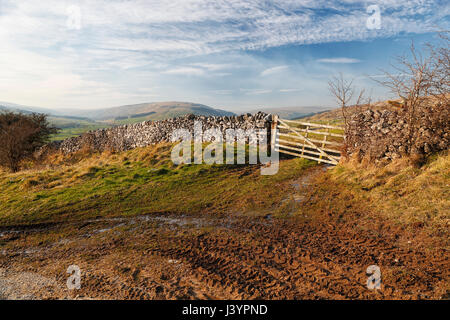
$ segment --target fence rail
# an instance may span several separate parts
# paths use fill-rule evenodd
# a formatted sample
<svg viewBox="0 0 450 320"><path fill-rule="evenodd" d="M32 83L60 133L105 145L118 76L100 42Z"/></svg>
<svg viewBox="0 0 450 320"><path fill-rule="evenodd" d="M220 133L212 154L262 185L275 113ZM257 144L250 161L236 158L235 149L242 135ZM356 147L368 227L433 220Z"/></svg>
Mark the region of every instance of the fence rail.
<svg viewBox="0 0 450 320"><path fill-rule="evenodd" d="M344 144L345 135L343 127L293 120L281 119L274 115L272 122L272 129L276 129L277 134L272 137L272 142L278 152L287 154L334 165L340 161L342 148Z"/></svg>

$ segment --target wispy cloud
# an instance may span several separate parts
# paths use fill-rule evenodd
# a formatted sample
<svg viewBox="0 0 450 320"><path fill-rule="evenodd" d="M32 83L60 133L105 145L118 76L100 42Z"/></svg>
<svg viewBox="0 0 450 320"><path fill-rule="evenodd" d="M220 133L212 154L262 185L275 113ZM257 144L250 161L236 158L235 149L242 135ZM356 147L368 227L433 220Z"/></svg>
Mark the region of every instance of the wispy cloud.
<svg viewBox="0 0 450 320"><path fill-rule="evenodd" d="M130 52L152 52L153 58L157 57L204 54L229 50L258 49L290 44L304 44L356 40L390 36L401 32L422 33L435 30L437 26L445 29L448 25L448 19L443 19L449 10L443 1L435 0L406 0L394 1L390 0L378 1L381 9L381 30L370 30L366 28L367 13L366 8L374 1L345 1L334 3L323 0L310 0L302 1L282 0L277 2L252 0L248 1L234 0L224 1L208 0L132 1L106 0L78 2L81 14L80 30L67 29L68 5L65 1L50 0L37 2L23 2L12 0L2 0L3 10L0 16L0 37L14 30L14 41L23 45L46 48L52 45L63 45L92 46L98 49L126 50Z"/></svg>
<svg viewBox="0 0 450 320"><path fill-rule="evenodd" d="M161 74L177 75L194 76L220 77L230 76L233 73L229 72L218 72L221 70L228 68L226 65L218 64L213 64L195 63L188 66L182 66L168 69L161 72Z"/></svg>
<svg viewBox="0 0 450 320"><path fill-rule="evenodd" d="M278 91L284 93L297 92L301 90L302 89L297 89L294 88L290 89L281 89Z"/></svg>
<svg viewBox="0 0 450 320"><path fill-rule="evenodd" d="M209 63L192 63L191 66L197 67L205 69L209 71L216 71L228 69L236 68L236 66L231 64L227 64Z"/></svg>
<svg viewBox="0 0 450 320"><path fill-rule="evenodd" d="M267 69L261 72L261 76L266 76L278 73L283 71L287 69L289 67L285 65L281 65L283 66L278 66L270 68Z"/></svg>
<svg viewBox="0 0 450 320"><path fill-rule="evenodd" d="M181 68L176 68L167 70L162 72L163 74L180 75L196 76L200 76L205 74L205 71L201 69L197 68L187 67L179 67Z"/></svg>
<svg viewBox="0 0 450 320"><path fill-rule="evenodd" d="M343 64L348 64L357 63L361 62L361 60L352 58L340 57L336 57L338 58L328 58L318 59L317 61L321 63L326 63Z"/></svg>
<svg viewBox="0 0 450 320"><path fill-rule="evenodd" d="M248 95L254 95L267 94L272 92L272 90L268 89L242 89L241 87L240 91L241 91Z"/></svg>

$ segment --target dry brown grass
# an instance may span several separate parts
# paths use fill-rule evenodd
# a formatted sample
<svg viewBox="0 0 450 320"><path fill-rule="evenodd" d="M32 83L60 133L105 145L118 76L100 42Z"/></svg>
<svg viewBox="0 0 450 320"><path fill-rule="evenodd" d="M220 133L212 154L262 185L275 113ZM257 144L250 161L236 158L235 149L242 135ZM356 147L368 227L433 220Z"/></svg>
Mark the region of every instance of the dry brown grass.
<svg viewBox="0 0 450 320"><path fill-rule="evenodd" d="M430 231L439 233L443 232L448 234L448 230L450 222L450 157L448 151L442 154L433 156L423 166L419 167L409 159L401 159L390 163L383 167L379 167L371 164L346 163L339 166L329 173L336 182L343 183L361 198L362 202L368 204L373 211L392 221L405 225L419 227L428 227Z"/></svg>

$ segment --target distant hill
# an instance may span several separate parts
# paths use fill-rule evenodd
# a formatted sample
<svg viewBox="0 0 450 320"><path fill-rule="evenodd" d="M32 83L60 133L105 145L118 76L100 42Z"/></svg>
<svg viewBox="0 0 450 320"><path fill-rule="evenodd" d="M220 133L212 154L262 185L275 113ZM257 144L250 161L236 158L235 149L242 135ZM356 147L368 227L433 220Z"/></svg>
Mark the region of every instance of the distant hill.
<svg viewBox="0 0 450 320"><path fill-rule="evenodd" d="M51 113L56 115L57 111L45 108L36 107L20 105L12 103L4 102L0 102L0 111L13 111L25 113L32 113L32 112L49 114Z"/></svg>
<svg viewBox="0 0 450 320"><path fill-rule="evenodd" d="M317 113L329 110L330 108L325 107L311 106L300 106L296 107L272 108L266 108L256 109L249 112L253 113L261 111L272 114L276 114L280 117L285 119L289 119L289 120L302 118L311 116Z"/></svg>
<svg viewBox="0 0 450 320"><path fill-rule="evenodd" d="M128 122L126 123L148 120L160 120L191 114L209 116L229 116L234 115L234 113L218 109L215 109L205 105L195 103L183 102L157 102L155 103L146 103L122 106L110 108L86 111L86 114L89 118L100 121L113 121Z"/></svg>
<svg viewBox="0 0 450 320"><path fill-rule="evenodd" d="M4 102L0 102L0 110L9 110L18 111L26 113L35 112L49 114L53 120L67 122L67 119L86 121L97 121L121 124L137 122L148 120L159 120L186 115L191 113L196 115L215 116L229 116L234 115L234 113L210 107L202 104L185 102L164 102L146 103L90 110L63 109L57 110L37 107L27 106Z"/></svg>

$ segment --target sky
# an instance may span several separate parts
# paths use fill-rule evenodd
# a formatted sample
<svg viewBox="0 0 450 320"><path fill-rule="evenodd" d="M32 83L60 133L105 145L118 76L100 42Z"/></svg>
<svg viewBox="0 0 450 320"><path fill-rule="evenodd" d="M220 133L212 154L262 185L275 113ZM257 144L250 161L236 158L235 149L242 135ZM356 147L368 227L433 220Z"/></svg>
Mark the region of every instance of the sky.
<svg viewBox="0 0 450 320"><path fill-rule="evenodd" d="M309 106L333 106L334 102L326 87L329 77L341 72L357 86L371 92L373 99L386 98L389 94L369 77L380 77L382 69L389 70L394 57L407 52L412 40L418 48L426 42L435 42L437 31L449 30L449 1L439 0L325 1L321 0L241 0L48 0L32 1L0 0L0 101L58 109L70 108L89 109L159 101L190 101L236 112L268 107Z"/></svg>

